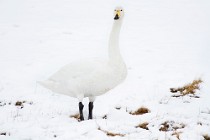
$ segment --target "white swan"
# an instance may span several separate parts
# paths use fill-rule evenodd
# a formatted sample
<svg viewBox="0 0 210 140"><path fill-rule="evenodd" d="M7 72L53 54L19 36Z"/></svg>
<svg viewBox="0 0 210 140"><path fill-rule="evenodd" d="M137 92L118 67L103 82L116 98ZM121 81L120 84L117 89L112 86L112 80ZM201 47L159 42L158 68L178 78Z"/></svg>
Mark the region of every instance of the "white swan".
<svg viewBox="0 0 210 140"><path fill-rule="evenodd" d="M119 48L119 35L124 15L124 11L121 7L117 7L114 11L114 21L112 29L110 36L109 45L109 59L106 61L97 60L81 61L77 62L67 65L62 68L48 79L49 80L38 82L43 86L55 92L67 95L78 98L79 104L80 120L84 120L83 113L83 106L82 101L84 97L89 97L89 119L92 119L92 115L93 103L96 96L103 94L112 89L122 82L126 78L127 74L127 69L125 64L121 56Z"/></svg>

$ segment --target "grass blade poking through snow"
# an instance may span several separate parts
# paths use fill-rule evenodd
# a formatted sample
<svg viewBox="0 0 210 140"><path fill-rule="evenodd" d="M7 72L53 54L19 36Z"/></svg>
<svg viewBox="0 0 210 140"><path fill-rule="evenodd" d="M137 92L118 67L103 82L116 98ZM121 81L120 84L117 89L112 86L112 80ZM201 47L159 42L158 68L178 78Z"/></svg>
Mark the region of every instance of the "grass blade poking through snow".
<svg viewBox="0 0 210 140"><path fill-rule="evenodd" d="M178 91L181 95L182 96L188 95L189 94L193 94L194 95L198 89L199 91L200 89L200 85L203 81L201 79L197 79L195 80L191 83L187 84L182 87L176 88L170 88L170 91L173 93L177 93Z"/></svg>

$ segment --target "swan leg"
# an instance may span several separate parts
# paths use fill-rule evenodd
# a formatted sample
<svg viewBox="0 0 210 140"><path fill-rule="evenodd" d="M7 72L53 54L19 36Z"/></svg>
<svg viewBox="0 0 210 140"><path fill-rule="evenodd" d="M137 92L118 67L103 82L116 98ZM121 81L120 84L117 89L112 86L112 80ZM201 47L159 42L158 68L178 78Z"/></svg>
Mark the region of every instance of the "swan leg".
<svg viewBox="0 0 210 140"><path fill-rule="evenodd" d="M80 121L83 121L84 119L83 113L83 109L84 105L81 103L83 102L79 102L79 109L80 117Z"/></svg>
<svg viewBox="0 0 210 140"><path fill-rule="evenodd" d="M93 107L93 102L89 102L89 114L88 119L92 119L93 117L92 113Z"/></svg>

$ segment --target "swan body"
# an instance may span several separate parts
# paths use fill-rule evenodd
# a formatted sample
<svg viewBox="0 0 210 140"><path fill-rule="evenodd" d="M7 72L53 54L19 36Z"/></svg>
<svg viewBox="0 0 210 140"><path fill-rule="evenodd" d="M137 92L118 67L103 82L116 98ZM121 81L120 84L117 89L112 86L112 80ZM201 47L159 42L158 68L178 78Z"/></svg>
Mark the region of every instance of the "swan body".
<svg viewBox="0 0 210 140"><path fill-rule="evenodd" d="M116 7L114 14L115 14L114 21L109 41L109 60L102 60L96 59L80 61L69 64L65 66L46 80L39 82L40 84L54 92L63 94L78 98L79 102L80 120L84 120L82 112L83 107L82 100L85 97L89 97L90 102L89 105L89 119L92 119L92 114L93 102L96 96L101 95L112 89L118 85L123 82L127 75L127 69L125 64L121 56L119 48L119 35L122 22L124 14L124 10L120 7Z"/></svg>
<svg viewBox="0 0 210 140"><path fill-rule="evenodd" d="M118 66L110 64L108 61L102 60L92 59L94 60L86 60L77 62L67 65L62 68L48 79L40 82L43 86L53 91L54 92L63 94L78 98L81 101L83 97L90 97L94 98L94 97L105 93L111 89L112 89L124 80L126 76L126 68L124 64L121 64Z"/></svg>

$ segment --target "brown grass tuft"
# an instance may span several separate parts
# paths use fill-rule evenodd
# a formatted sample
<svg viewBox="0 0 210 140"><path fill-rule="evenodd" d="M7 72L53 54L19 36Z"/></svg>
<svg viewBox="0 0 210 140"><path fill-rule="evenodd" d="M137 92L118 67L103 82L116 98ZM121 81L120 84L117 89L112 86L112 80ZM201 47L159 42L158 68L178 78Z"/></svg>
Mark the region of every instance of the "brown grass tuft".
<svg viewBox="0 0 210 140"><path fill-rule="evenodd" d="M70 118L74 118L78 120L79 122L80 118L80 115L78 114L73 114L75 115L71 115Z"/></svg>
<svg viewBox="0 0 210 140"><path fill-rule="evenodd" d="M97 129L103 132L108 136L115 137L113 136L117 136L124 137L125 135L126 134L115 133L104 130L103 131L100 127Z"/></svg>
<svg viewBox="0 0 210 140"><path fill-rule="evenodd" d="M160 128L159 131L169 131L169 126L168 122L163 122L165 123L162 123Z"/></svg>
<svg viewBox="0 0 210 140"><path fill-rule="evenodd" d="M23 106L23 102L19 101L18 100L15 104L15 106Z"/></svg>
<svg viewBox="0 0 210 140"><path fill-rule="evenodd" d="M210 140L210 136L206 135L202 136L204 137L204 140Z"/></svg>
<svg viewBox="0 0 210 140"><path fill-rule="evenodd" d="M134 112L130 112L131 115L141 115L147 113L151 112L150 111L149 109L145 107L142 107L140 108Z"/></svg>
<svg viewBox="0 0 210 140"><path fill-rule="evenodd" d="M183 132L178 132L176 131L172 133L172 136L176 136L178 140L180 140L180 134Z"/></svg>
<svg viewBox="0 0 210 140"><path fill-rule="evenodd" d="M203 81L200 79L196 79L198 80L194 80L193 82L183 86L184 87L174 88L170 88L170 91L173 93L177 93L178 92L183 96L190 94L193 94L193 96L196 92L196 90L200 90L200 85Z"/></svg>
<svg viewBox="0 0 210 140"><path fill-rule="evenodd" d="M141 128L146 130L150 130L148 128L148 124L150 123L147 122L143 122L145 123L142 123L135 127L137 128Z"/></svg>
<svg viewBox="0 0 210 140"><path fill-rule="evenodd" d="M167 121L163 123L162 123L160 128L159 131L166 131L164 132L169 131L174 131L178 129L181 129L185 127L185 125L181 123L176 123L173 121Z"/></svg>

